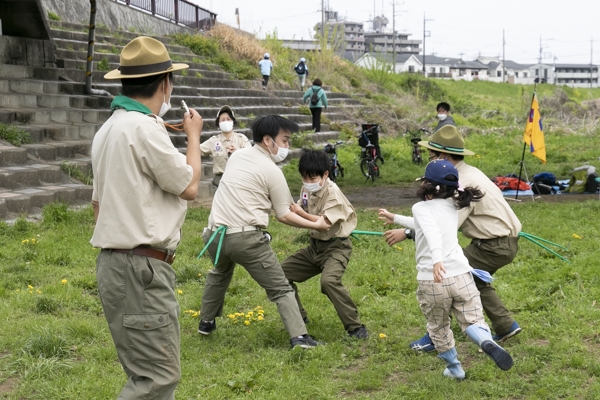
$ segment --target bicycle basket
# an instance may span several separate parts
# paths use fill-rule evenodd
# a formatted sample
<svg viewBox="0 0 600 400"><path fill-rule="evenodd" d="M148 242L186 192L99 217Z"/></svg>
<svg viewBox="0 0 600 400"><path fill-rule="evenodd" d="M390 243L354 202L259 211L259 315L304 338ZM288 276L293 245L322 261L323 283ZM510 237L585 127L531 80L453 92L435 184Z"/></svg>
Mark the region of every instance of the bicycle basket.
<svg viewBox="0 0 600 400"><path fill-rule="evenodd" d="M333 154L335 153L335 149L333 145L331 144L326 144L323 149L325 153L329 154Z"/></svg>
<svg viewBox="0 0 600 400"><path fill-rule="evenodd" d="M359 146L364 147L368 144L369 140L373 145L378 145L378 136L380 129L379 125L375 124L362 124L361 127L362 131L358 139Z"/></svg>

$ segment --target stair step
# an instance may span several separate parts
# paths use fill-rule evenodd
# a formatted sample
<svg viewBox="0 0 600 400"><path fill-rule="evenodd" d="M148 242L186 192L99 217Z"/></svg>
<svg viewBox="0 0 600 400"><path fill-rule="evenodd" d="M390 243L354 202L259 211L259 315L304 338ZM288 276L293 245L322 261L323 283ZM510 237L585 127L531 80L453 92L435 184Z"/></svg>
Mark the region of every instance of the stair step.
<svg viewBox="0 0 600 400"><path fill-rule="evenodd" d="M59 159L71 159L79 155L90 155L92 140L77 140L75 141L57 141L29 144L21 146L23 147L32 159L38 160L53 161Z"/></svg>
<svg viewBox="0 0 600 400"><path fill-rule="evenodd" d="M26 186L35 186L39 185L43 182L50 183L56 183L61 181L61 167L44 164L34 164L32 165L8 166L0 167L0 187L10 189L14 189Z"/></svg>
<svg viewBox="0 0 600 400"><path fill-rule="evenodd" d="M69 204L90 204L92 193L92 187L87 185L72 183L65 184L45 185L26 187L13 190L6 190L0 191L0 218L6 218L11 213L15 214L40 212L42 207L53 202L63 202Z"/></svg>
<svg viewBox="0 0 600 400"><path fill-rule="evenodd" d="M27 160L27 150L22 147L17 147L10 145L0 145L0 165L5 166L16 165L20 165L24 164Z"/></svg>

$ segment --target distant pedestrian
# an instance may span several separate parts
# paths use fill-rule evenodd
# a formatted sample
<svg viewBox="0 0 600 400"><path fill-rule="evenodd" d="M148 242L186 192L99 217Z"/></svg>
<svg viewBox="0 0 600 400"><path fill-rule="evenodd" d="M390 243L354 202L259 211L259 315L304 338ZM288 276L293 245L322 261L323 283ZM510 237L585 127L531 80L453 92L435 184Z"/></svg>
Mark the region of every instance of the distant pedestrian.
<svg viewBox="0 0 600 400"><path fill-rule="evenodd" d="M301 58L299 63L294 66L294 70L295 70L298 76L300 83L302 92L303 91L304 91L306 79L308 77L309 73L308 67L307 67L305 58Z"/></svg>
<svg viewBox="0 0 600 400"><path fill-rule="evenodd" d="M328 104L327 97L325 92L322 88L323 82L318 78L313 81L313 86L306 91L303 97L304 104L309 100L309 105L312 116L312 128L316 132L320 132L321 128L320 119L323 108L327 110Z"/></svg>
<svg viewBox="0 0 600 400"><path fill-rule="evenodd" d="M270 76L271 72L273 68L273 64L270 60L270 55L269 53L265 53L262 60L258 63L263 79L262 84L263 90L267 90L266 89Z"/></svg>
<svg viewBox="0 0 600 400"><path fill-rule="evenodd" d="M436 106L437 116L439 121L435 129L435 132L444 126L449 125L456 126L455 122L453 118L450 114L450 105L446 102L441 102Z"/></svg>

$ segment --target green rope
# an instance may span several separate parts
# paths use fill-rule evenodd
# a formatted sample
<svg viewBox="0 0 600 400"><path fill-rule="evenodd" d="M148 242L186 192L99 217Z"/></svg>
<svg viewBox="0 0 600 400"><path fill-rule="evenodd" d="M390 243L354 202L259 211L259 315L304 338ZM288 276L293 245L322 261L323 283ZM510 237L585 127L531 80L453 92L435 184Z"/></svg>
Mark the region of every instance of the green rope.
<svg viewBox="0 0 600 400"><path fill-rule="evenodd" d="M219 232L222 232L218 242L217 251L215 257L214 264L215 266L218 262L219 256L221 251L222 243L224 239L227 228L227 226L219 226L213 233L204 247L197 257L198 260L204 253L215 238Z"/></svg>
<svg viewBox="0 0 600 400"><path fill-rule="evenodd" d="M569 249L565 247L556 243L554 243L550 241L536 236L525 232L520 232L519 235L520 236L527 238L531 238L556 246L565 250L567 250Z"/></svg>
<svg viewBox="0 0 600 400"><path fill-rule="evenodd" d="M566 247L560 245L547 240L524 232L520 232L519 235L520 236L536 244L551 253L558 257L564 261L570 264L572 264L570 261L553 250L544 245L537 240L539 240L552 245L559 247L563 249L568 250Z"/></svg>
<svg viewBox="0 0 600 400"><path fill-rule="evenodd" d="M353 230L351 234L352 235L358 234L365 235L383 236L384 233L383 232L379 232L365 231Z"/></svg>

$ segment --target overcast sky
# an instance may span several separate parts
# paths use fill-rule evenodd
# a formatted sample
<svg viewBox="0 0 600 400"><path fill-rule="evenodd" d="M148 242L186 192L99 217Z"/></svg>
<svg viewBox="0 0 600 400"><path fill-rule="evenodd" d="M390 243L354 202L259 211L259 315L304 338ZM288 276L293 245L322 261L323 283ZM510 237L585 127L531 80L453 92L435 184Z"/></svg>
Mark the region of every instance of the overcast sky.
<svg viewBox="0 0 600 400"><path fill-rule="evenodd" d="M517 0L477 1L455 0L396 0L396 31L410 34L409 39L422 40L424 12L427 19L426 30L431 33L426 39L426 52L437 56L456 57L471 60L480 55L502 57L503 43L503 28L505 32L505 59L525 64L537 62L540 54L540 36L544 63L552 63L556 56L556 63L580 63L589 64L592 57L595 64L600 64L600 0ZM285 39L310 39L314 25L321 21L321 0L188 0L217 13L218 21L236 26L235 9L239 7L241 28L264 37L265 33L277 30L279 37ZM370 30L373 15L386 15L392 26L392 0L325 0L326 7L353 22L363 22L366 30Z"/></svg>

